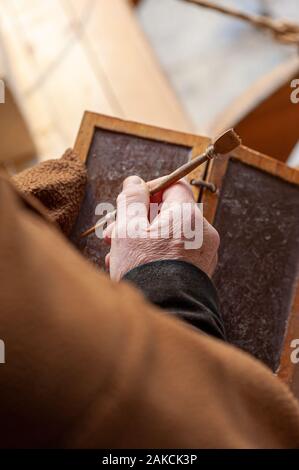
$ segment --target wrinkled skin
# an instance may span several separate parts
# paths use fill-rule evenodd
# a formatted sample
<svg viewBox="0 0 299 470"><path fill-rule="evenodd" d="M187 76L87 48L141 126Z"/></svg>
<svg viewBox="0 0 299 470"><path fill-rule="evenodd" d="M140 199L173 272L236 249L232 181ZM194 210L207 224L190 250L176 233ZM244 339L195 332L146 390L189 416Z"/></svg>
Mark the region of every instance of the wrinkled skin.
<svg viewBox="0 0 299 470"><path fill-rule="evenodd" d="M216 267L219 244L219 236L217 231L204 219L201 211L197 206L194 200L192 191L188 183L182 180L157 195L150 197L149 188L145 182L137 176L130 176L123 182L123 189L117 200L117 207L118 215L117 220L109 225L104 234L105 241L111 245L110 251L106 258L106 265L112 279L118 281L130 270L140 265L158 260L182 260L193 264L211 277ZM174 231L181 228L185 222L199 227L204 232L201 247L194 249L186 248L186 240L183 236L177 239L172 236ZM139 226L141 235L137 238L124 237L118 234L129 227ZM161 204L160 210L156 217L150 222L148 217L150 201ZM170 220L170 237L163 238L159 230L163 224L169 224ZM184 218L180 217L181 210L185 210L183 204L189 203L190 210L184 214ZM130 204L138 204L139 210L135 211L130 210ZM125 221L126 227L123 227L123 213L127 216Z"/></svg>

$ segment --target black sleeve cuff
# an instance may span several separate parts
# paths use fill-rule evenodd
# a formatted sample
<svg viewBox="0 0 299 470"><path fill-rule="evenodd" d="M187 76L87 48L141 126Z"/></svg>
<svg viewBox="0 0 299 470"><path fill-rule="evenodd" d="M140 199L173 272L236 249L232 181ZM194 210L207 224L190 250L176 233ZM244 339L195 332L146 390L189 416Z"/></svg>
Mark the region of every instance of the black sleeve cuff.
<svg viewBox="0 0 299 470"><path fill-rule="evenodd" d="M217 292L210 278L202 271L192 264L183 261L175 260L162 260L145 264L137 267L125 274L124 279L134 283L143 293L149 301L175 315L206 333L221 339L226 340L225 331L222 318L219 310Z"/></svg>

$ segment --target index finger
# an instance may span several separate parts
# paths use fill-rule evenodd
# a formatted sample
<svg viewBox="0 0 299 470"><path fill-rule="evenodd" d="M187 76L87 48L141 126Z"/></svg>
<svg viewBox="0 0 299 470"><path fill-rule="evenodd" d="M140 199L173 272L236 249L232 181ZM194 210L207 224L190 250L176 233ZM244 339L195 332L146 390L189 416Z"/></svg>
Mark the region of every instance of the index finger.
<svg viewBox="0 0 299 470"><path fill-rule="evenodd" d="M130 219L136 215L148 218L147 217L150 199L149 196L149 190L147 184L139 177L134 175L126 178L123 183L123 187L122 191L117 198L117 217L119 217L120 213L125 213ZM134 208L138 209L138 214L135 215Z"/></svg>

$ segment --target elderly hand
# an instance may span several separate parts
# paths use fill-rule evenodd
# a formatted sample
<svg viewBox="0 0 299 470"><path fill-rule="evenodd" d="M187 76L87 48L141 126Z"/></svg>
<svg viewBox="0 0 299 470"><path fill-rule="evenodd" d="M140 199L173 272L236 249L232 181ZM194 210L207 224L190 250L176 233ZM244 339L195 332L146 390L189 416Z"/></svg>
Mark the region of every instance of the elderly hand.
<svg viewBox="0 0 299 470"><path fill-rule="evenodd" d="M106 266L109 270L112 279L118 281L130 270L140 265L154 261L163 260L181 260L191 263L211 277L217 264L217 255L219 244L219 236L217 231L204 219L201 211L194 200L192 191L188 183L182 180L157 195L150 197L147 184L137 176L130 176L123 182L123 189L117 200L117 217L116 222L111 223L104 233L105 241L111 245L110 251L106 258Z"/></svg>

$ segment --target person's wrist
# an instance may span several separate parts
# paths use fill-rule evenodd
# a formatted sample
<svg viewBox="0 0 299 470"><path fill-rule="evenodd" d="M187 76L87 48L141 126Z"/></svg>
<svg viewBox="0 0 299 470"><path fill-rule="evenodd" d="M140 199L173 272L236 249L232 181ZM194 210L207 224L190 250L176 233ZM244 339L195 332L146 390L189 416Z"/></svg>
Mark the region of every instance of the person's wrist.
<svg viewBox="0 0 299 470"><path fill-rule="evenodd" d="M181 256L172 256L166 253L164 255L160 255L158 254L153 254L149 257L144 256L143 254L140 256L136 255L137 259L133 264L130 263L124 270L121 276L121 279L127 276L128 273L134 271L134 270L145 266L152 265L160 263L161 264L166 263L164 264L171 263L184 263L192 266L200 271L204 272L201 267L187 257ZM208 275L207 273L204 274Z"/></svg>

